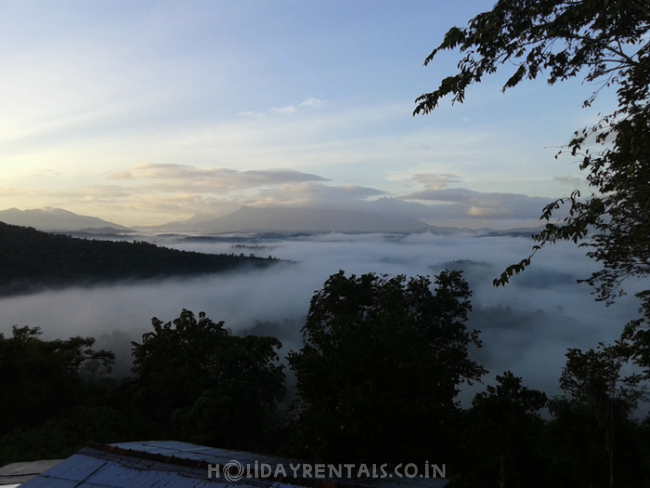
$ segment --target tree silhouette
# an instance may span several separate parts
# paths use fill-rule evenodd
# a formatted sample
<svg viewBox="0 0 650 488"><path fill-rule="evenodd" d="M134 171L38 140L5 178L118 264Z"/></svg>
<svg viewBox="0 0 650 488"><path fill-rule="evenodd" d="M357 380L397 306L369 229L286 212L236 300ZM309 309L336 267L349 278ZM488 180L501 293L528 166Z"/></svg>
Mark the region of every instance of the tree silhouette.
<svg viewBox="0 0 650 488"><path fill-rule="evenodd" d="M601 345L597 350L591 349L586 352L574 348L567 351L567 362L563 370L560 380L560 388L567 393L573 402L587 406L595 418L607 452L610 488L614 486L614 468L616 431L620 418L627 419L636 408L639 401L644 398L644 394L637 387L641 379L640 375L632 375L624 378L621 374L621 369L627 357L621 356L618 347Z"/></svg>
<svg viewBox="0 0 650 488"><path fill-rule="evenodd" d="M497 386L488 385L485 392L478 393L473 399L470 414L472 444L478 447L474 462L488 468L481 471L480 477L484 483L488 477L497 475L499 488L509 486L544 486L546 482L537 472L524 473L525 466L533 464L530 460L534 460L542 430L543 422L535 413L547 405L548 400L545 393L522 386L522 379L508 371L501 375L496 376Z"/></svg>
<svg viewBox="0 0 650 488"><path fill-rule="evenodd" d="M67 340L42 341L39 337L42 331L38 328L13 326L12 337L6 338L0 332L0 435L5 434L15 429L22 429L35 427L77 405L83 400L84 388L79 373L83 365L89 361L99 361L102 367L109 371L116 355L108 351L101 350L97 351L92 348L95 341L93 338L72 337Z"/></svg>
<svg viewBox="0 0 650 488"><path fill-rule="evenodd" d="M471 308L469 299L472 294L459 272L444 272L435 278L435 291L430 291L431 282L427 277L407 278L401 275L392 278L368 274L348 277L342 271L330 277L312 299L303 332L304 346L297 352L291 351L288 356L289 366L296 374L299 399L295 406L298 430L296 445L297 454L334 462L396 462L443 458L451 453L447 442L442 446L439 439L450 433L459 409L455 401L460 383L479 380L485 370L467 356L469 344L480 345L477 331L468 330L464 323Z"/></svg>
<svg viewBox="0 0 650 488"><path fill-rule="evenodd" d="M426 114L435 109L443 97L452 96L452 102L463 102L468 87L504 66L515 69L502 90L516 86L524 80L546 76L549 84L580 76L586 81L597 83L599 87L583 105L590 106L602 88L616 89L618 108L592 126L577 131L565 149L580 159L580 169L587 171L587 180L594 193L582 200L578 191L549 204L542 212L542 218L548 221L545 229L533 237L538 243L529 257L507 268L494 285L502 285L530 264L532 257L543 245L569 239L577 244L592 232L592 241L580 243L591 248L587 255L602 263L602 268L586 280L597 288L598 299L610 301L621 292L621 283L630 276L645 277L650 273L650 123L649 87L650 81L650 4L645 0L499 0L491 10L473 17L467 28L454 27L445 34L443 41L425 60L425 65L430 63L441 50L459 49L463 55L458 64L458 73L444 78L437 89L418 98L414 114ZM551 223L552 214L564 204L569 204L569 217ZM642 300L649 300L649 295L641 295Z"/></svg>
<svg viewBox="0 0 650 488"><path fill-rule="evenodd" d="M285 377L276 352L283 346L276 338L251 336L239 337L231 335L224 327L224 322L215 323L202 312L196 317L192 312L184 309L178 318L166 323L154 317L152 323L154 331L144 334L141 343L133 342L133 376L125 384L141 411L157 424L160 432L178 436L196 442L242 449L258 449L275 414L276 404L285 393Z"/></svg>

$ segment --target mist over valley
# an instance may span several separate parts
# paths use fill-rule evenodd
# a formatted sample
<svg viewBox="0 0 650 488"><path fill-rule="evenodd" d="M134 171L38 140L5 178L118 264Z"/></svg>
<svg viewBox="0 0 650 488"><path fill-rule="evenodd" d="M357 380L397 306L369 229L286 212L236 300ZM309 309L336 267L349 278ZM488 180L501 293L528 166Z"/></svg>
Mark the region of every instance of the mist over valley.
<svg viewBox="0 0 650 488"><path fill-rule="evenodd" d="M569 347L588 348L617 339L623 324L636 317L636 299L624 296L611 308L593 300L590 287L575 280L588 277L596 265L584 256L584 251L564 243L535 257L533 266L504 288L494 288L492 282L507 266L527 256L533 243L530 238L493 235L437 235L427 232L411 234L306 234L290 236L248 235L197 236L165 235L138 237L172 249L203 253L269 257L285 260L265 269L241 269L197 277L172 277L73 287L0 299L0 333L10 334L12 324L42 328L44 339L65 338L78 335L96 337L98 346L117 353L116 376L128 376L130 365L130 341L149 331L152 316L168 322L182 310L203 311L215 321L225 321L225 326L237 334L273 335L283 342L282 355L302 347L301 330L312 297L330 275L343 269L347 274L434 275L445 269L462 271L473 293L468 326L481 330L482 349L472 349L471 355L490 372L483 382L490 383L495 375L510 370L523 377L526 384L552 395L558 393L558 379ZM465 401L484 386L476 385L460 396Z"/></svg>

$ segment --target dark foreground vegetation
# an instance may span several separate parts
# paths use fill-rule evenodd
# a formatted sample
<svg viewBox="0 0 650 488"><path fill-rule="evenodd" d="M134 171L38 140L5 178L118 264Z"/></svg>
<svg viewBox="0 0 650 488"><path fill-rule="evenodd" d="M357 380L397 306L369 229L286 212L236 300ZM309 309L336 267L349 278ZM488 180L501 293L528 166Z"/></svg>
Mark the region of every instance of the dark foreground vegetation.
<svg viewBox="0 0 650 488"><path fill-rule="evenodd" d="M565 395L547 402L539 393L525 390L518 379L508 374L502 375L497 386L476 397L467 415L469 429L467 459L479 460L467 465L463 479L475 486L496 486L491 476L482 476L479 467L498 461L499 486L648 486L650 416L640 423L631 417L643 394L640 388L650 375L650 290L646 287L650 266L650 4L647 0L497 0L491 10L478 14L464 27L451 27L423 63L434 63L443 51L457 52L457 70L441 79L436 89L417 98L414 114L433 114L445 97L462 104L472 85L499 71L508 73L503 92L531 80L545 78L549 85L582 76L584 85L594 87L591 95L582 101L585 108L595 104L601 91L615 90L616 108L598 114L597 122L578 129L560 151L573 156L590 190L585 196L579 189L546 205L540 217L547 222L543 230L532 237L536 242L529 256L508 267L494 282L495 286L506 285L512 276L525 271L538 251L559 241L569 241L588 249L587 256L599 263L601 268L584 281L593 286L597 299L611 305L624 293L623 284L631 278L639 280L644 288L635 295L640 301L640 318L626 325L619 341L587 351L569 350L560 385ZM533 412L545 404L553 418L548 421L534 420ZM623 377L620 369L630 361L639 373Z"/></svg>
<svg viewBox="0 0 650 488"><path fill-rule="evenodd" d="M118 242L82 239L42 232L34 229L10 225L0 222L0 295L20 293L43 287L60 287L83 283L108 282L129 279L147 279L174 276L185 276L221 272L248 266L267 266L276 260L270 258L229 254L207 254L169 249L144 242Z"/></svg>
<svg viewBox="0 0 650 488"><path fill-rule="evenodd" d="M624 376L621 370L636 349L624 341L587 351L571 349L559 383L564 394L549 400L544 392L529 389L513 372L504 372L464 409L456 398L463 384L481 380L487 371L470 357L470 347L481 347L479 333L467 327L471 293L459 272L451 271L436 276L433 283L426 277L347 276L342 272L331 276L313 298L303 330L304 347L288 353L287 361L297 380L295 399L285 403L285 372L278 353L283 345L274 337L234 336L221 323L185 310L170 323L152 318L152 330L131 346L134 363L131 376L119 381L109 375L114 356L111 352L94 350L92 338L42 341L37 328L15 327L11 337L0 336L0 463L70 456L90 440L104 443L152 439L177 439L200 444L339 463L433 463L446 466L446 475L454 478L454 486L471 487L641 487L650 485L650 416L643 421L635 417L636 407L644 398L642 387L648 376L648 363L638 375Z"/></svg>

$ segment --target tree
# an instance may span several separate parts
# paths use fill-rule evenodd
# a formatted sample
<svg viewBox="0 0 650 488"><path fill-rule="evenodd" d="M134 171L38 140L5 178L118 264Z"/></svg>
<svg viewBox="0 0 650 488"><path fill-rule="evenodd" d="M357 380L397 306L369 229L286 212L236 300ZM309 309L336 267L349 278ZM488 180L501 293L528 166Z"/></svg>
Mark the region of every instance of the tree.
<svg viewBox="0 0 650 488"><path fill-rule="evenodd" d="M478 393L473 400L470 412L473 425L473 443L478 449L477 458L482 459L482 464L494 469L481 474L480 479L474 481L484 483L496 470L499 487L512 486L528 486L547 485L536 471L527 479L522 473L526 464L534 464L538 467L540 463L525 463L526 458L534 458L534 452L541 436L543 422L535 413L546 406L548 401L545 393L522 386L522 379L508 371L501 375L496 376L497 386L488 385L485 392ZM517 477L524 478L515 481Z"/></svg>
<svg viewBox="0 0 650 488"><path fill-rule="evenodd" d="M643 393L636 388L641 379L640 375L621 376L621 370L626 358L620 354L620 348L613 346L605 346L601 344L597 350L591 349L586 352L574 348L567 351L567 362L563 370L560 380L560 388L566 392L574 403L586 405L592 413L597 423L606 450L609 472L609 484L610 488L614 486L614 469L616 436L617 426L621 424L621 419L627 420L635 409L639 401L644 398Z"/></svg>
<svg viewBox="0 0 650 488"><path fill-rule="evenodd" d="M6 338L0 333L0 436L16 429L28 429L38 426L80 404L84 394L84 386L80 378L80 368L89 361L99 361L105 370L110 371L115 358L115 354L103 350L95 351L92 347L95 341L93 338L73 337L67 340L42 341L39 337L42 331L38 328L13 326L12 337Z"/></svg>
<svg viewBox="0 0 650 488"><path fill-rule="evenodd" d="M587 255L604 265L586 281L595 287L599 300L611 301L622 292L621 283L630 276L647 277L650 272L650 109L649 98L650 68L650 3L644 0L499 0L491 11L481 13L470 21L467 28L452 28L445 35L443 41L424 61L427 66L441 50L459 49L463 56L458 63L459 73L444 78L437 89L416 99L415 114L427 114L437 107L441 98L451 96L452 102L463 102L467 88L503 65L514 65L514 71L503 87L504 91L527 79L534 79L546 72L549 85L578 76L601 85L583 105L591 106L601 88L616 88L618 108L593 126L577 131L566 148L573 155L581 158L580 168L587 171L587 180L594 193L582 200L578 191L549 204L542 212L542 218L548 222L544 230L533 237L537 242L530 257L507 268L494 285L502 285L530 264L532 256L544 245L561 240L569 240L591 248ZM569 204L569 216L559 221L551 222L552 214L563 204ZM588 147L591 142L601 147L597 152ZM594 233L590 242L581 242L590 232Z"/></svg>
<svg viewBox="0 0 650 488"><path fill-rule="evenodd" d="M562 487L604 488L609 486L609 464L608 455L601 430L590 406L564 395L553 398L549 403L549 409L553 418L546 423L546 430L552 459L549 465L554 473L552 485ZM615 416L614 458L616 486L626 487L647 486L649 450L647 441L649 432L634 417Z"/></svg>
<svg viewBox="0 0 650 488"><path fill-rule="evenodd" d="M283 397L285 390L285 376L277 354L282 345L276 338L252 336L240 337L231 335L224 327L224 322L215 323L202 312L196 317L192 312L184 309L178 318L166 323L154 317L152 321L153 331L143 335L142 343L133 342L133 377L126 382L137 406L158 424L160 432L177 435L190 441L241 449L259 449L276 411L276 403Z"/></svg>
<svg viewBox="0 0 650 488"><path fill-rule="evenodd" d="M464 324L471 309L469 288L459 272L444 272L435 278L436 289L432 292L429 277L406 278L402 275L391 278L372 274L348 277L341 271L330 277L312 299L303 332L304 346L297 352L289 352L288 361L297 378L298 401L296 405L297 441L296 454L330 462L414 462L427 459L443 460L451 449L444 428L450 429L458 409L455 399L460 383L478 381L485 371L467 355L470 343L479 346L478 331L468 330Z"/></svg>

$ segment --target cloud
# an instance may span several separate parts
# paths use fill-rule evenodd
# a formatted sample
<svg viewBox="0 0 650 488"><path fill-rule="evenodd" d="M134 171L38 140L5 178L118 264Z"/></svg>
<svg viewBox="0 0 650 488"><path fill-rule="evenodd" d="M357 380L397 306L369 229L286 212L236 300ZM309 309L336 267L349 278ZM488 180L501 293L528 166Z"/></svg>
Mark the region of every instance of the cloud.
<svg viewBox="0 0 650 488"><path fill-rule="evenodd" d="M284 114L288 114L296 112L297 110L296 106L290 105L292 106L288 106L277 108L272 108L271 111L275 113Z"/></svg>
<svg viewBox="0 0 650 488"><path fill-rule="evenodd" d="M372 188L353 185L331 186L310 182L296 185L286 185L259 191L247 204L257 206L280 206L305 207L343 208L347 209L354 208L357 202L361 202L370 197L385 195L386 192Z"/></svg>
<svg viewBox="0 0 650 488"><path fill-rule="evenodd" d="M34 192L25 191L21 191L11 187L0 187L0 193L3 197L12 196L22 196L26 194L30 196L32 196Z"/></svg>
<svg viewBox="0 0 650 488"><path fill-rule="evenodd" d="M325 103L321 100L316 98L311 97L303 101L300 105L301 107L318 108L322 106Z"/></svg>
<svg viewBox="0 0 650 488"><path fill-rule="evenodd" d="M263 117L266 115L265 114L258 112L250 111L246 111L244 112L240 112L239 115L247 117Z"/></svg>
<svg viewBox="0 0 650 488"><path fill-rule="evenodd" d="M225 215L242 206L306 208L320 208L374 212L389 216L419 219L432 225L445 227L498 228L529 227L538 226L541 209L553 199L506 193L483 193L461 188L429 189L401 197L392 197L389 192L366 186L324 184L329 180L318 175L288 170L261 170L243 171L221 168L200 169L192 166L165 164L144 164L108 175L117 185L90 185L64 191L36 191L26 192L7 189L6 205L21 207L17 198L39 199L39 204L28 207L53 206L88 215L96 215L126 226L162 224L174 220L183 220L199 214ZM435 185L435 179L427 177L428 184Z"/></svg>
<svg viewBox="0 0 650 488"><path fill-rule="evenodd" d="M356 185L324 185L329 179L313 174L293 170L279 169L240 171L226 168L198 168L190 165L149 163L139 165L109 174L108 178L117 182L123 182L123 186L111 185L87 187L76 192L68 192L50 196L59 202L90 203L103 202L104 208L116 212L121 211L142 216L143 221L125 223L125 225L145 225L189 218L196 214L224 215L242 206L253 206L268 207L275 206L312 208L316 207L350 209L369 198L386 195L384 191Z"/></svg>
<svg viewBox="0 0 650 488"><path fill-rule="evenodd" d="M13 199L19 200L24 199L28 199L37 203L28 208L57 207L64 205L86 204L96 202L106 204L116 200L123 200L130 197L134 194L132 189L116 185L87 185L76 189L72 189L64 191L31 189L29 190L18 190L4 189L0 188L0 194L5 198L9 196ZM89 213L83 211L79 213Z"/></svg>
<svg viewBox="0 0 650 488"><path fill-rule="evenodd" d="M225 215L234 211L242 205L244 201L194 193L180 193L168 194L142 191L141 187L126 187L107 185L93 185L67 191L58 191L41 192L37 195L27 194L32 204L28 206L12 204L12 200L23 196L23 192L14 192L14 197L6 200L8 205L25 208L39 208L47 206L62 208L80 214L98 216L107 220L127 226L136 225L160 224L175 220L186 219L197 214L209 214L213 216ZM134 215L135 219L125 219L124 215Z"/></svg>
<svg viewBox="0 0 650 488"><path fill-rule="evenodd" d="M260 170L240 171L224 168L198 168L186 165L170 164L143 164L108 175L110 179L127 182L141 181L150 183L136 187L126 185L123 190L131 195L129 206L138 211L184 213L208 213L213 209L222 214L225 207L234 210L241 206L271 206L348 208L368 198L386 195L385 191L354 185L333 186L322 184L329 179L317 175L291 170Z"/></svg>
<svg viewBox="0 0 650 488"><path fill-rule="evenodd" d="M297 105L290 105L282 107L275 107L270 109L271 112L281 114L291 114L297 112L299 109L304 108L316 109L324 105L324 101L316 98L311 97Z"/></svg>
<svg viewBox="0 0 650 488"><path fill-rule="evenodd" d="M296 184L288 184L246 191L235 191L225 194L212 195L188 192L186 193L160 194L135 190L130 198L125 201L115 201L105 204L106 207L132 213L146 218L129 225L146 225L167 223L171 220L184 220L195 215L202 215L214 217L225 215L234 211L243 206L268 207L317 208L347 209L356 208L358 202L366 198L383 194L380 190L352 185L344 186L328 186L315 181ZM123 223L118 220L114 219L117 223ZM170 219L170 215L176 217Z"/></svg>
<svg viewBox="0 0 650 488"><path fill-rule="evenodd" d="M460 182L460 177L454 174L442 173L422 173L413 175L412 179L424 185L426 189L437 190L443 189L451 183L455 183Z"/></svg>
<svg viewBox="0 0 650 488"><path fill-rule="evenodd" d="M316 207L347 210L360 209L360 203L370 198L388 195L385 191L357 185L326 185L329 179L318 175L294 170L278 169L239 171L227 168L198 168L194 166L177 164L148 163L113 172L104 176L117 184L105 185L90 185L58 191L18 190L7 188L3 195L11 206L22 206L15 200L18 196L34 200L36 195L40 200L38 206L53 206L88 215L96 215L126 226L163 224L173 220L184 220L198 214L220 216L234 211L243 206L310 208Z"/></svg>
<svg viewBox="0 0 650 488"><path fill-rule="evenodd" d="M132 174L128 171L118 171L120 172L116 172L109 174L107 178L113 180L128 180L133 179L133 178Z"/></svg>
<svg viewBox="0 0 650 488"><path fill-rule="evenodd" d="M584 184L586 179L573 176L559 176L553 178L554 180L559 182L562 183L573 186L580 186Z"/></svg>
<svg viewBox="0 0 650 488"><path fill-rule="evenodd" d="M431 207L437 215L443 214L448 217L459 218L512 219L516 218L523 219L538 218L544 206L548 204L553 199L541 197L531 197L523 194L478 192L462 188L450 188L446 189L429 189L400 197L405 200L415 200L435 202L439 204Z"/></svg>
<svg viewBox="0 0 650 488"><path fill-rule="evenodd" d="M152 217L156 214L178 215L186 217L198 214L225 215L243 206L309 208L332 208L347 209L354 208L357 202L370 197L384 194L380 190L352 185L342 186L329 186L316 182L307 182L298 184L288 184L276 186L270 188L256 189L252 192L234 192L224 195L213 195L190 193L179 193L168 195L134 192L131 198L122 204L124 209L130 208L133 212L146 214Z"/></svg>
<svg viewBox="0 0 650 488"><path fill-rule="evenodd" d="M107 178L115 180L154 180L168 182L173 184L164 188L168 191L185 191L189 188L217 191L230 191L234 190L268 186L274 186L293 183L301 183L309 181L329 181L327 178L294 170L282 169L240 171L226 168L198 168L190 165L149 163L134 166L125 171L121 171L109 174Z"/></svg>
<svg viewBox="0 0 650 488"><path fill-rule="evenodd" d="M87 185L81 193L85 194L84 198L90 197L99 199L108 198L112 199L117 198L126 198L132 195L132 191L123 187L115 185Z"/></svg>

